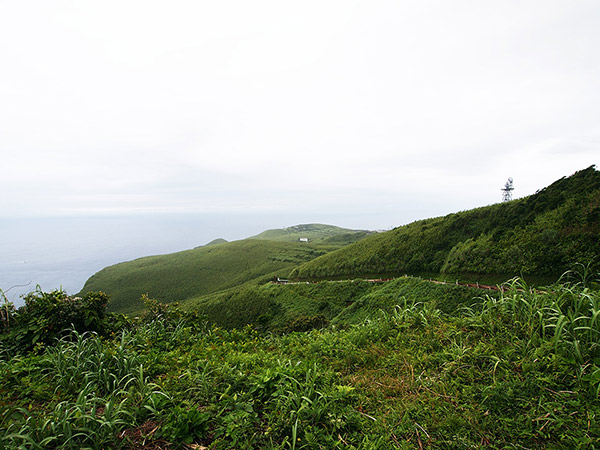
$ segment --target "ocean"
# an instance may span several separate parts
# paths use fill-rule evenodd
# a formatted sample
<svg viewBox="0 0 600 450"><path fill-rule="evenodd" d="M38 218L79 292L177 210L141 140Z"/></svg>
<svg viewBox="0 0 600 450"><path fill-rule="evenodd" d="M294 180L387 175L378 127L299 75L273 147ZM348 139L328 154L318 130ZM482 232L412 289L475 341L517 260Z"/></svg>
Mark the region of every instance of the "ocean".
<svg viewBox="0 0 600 450"><path fill-rule="evenodd" d="M296 224L285 220L295 220L291 218L252 214L185 214L165 215L144 215L85 217L27 218L0 218L0 286L7 298L18 306L23 304L22 296L36 289L38 285L45 291L61 288L71 295L78 293L90 276L107 266L145 256L169 253L193 248L207 243L217 238L232 240L242 239L259 233L269 228L278 228Z"/></svg>

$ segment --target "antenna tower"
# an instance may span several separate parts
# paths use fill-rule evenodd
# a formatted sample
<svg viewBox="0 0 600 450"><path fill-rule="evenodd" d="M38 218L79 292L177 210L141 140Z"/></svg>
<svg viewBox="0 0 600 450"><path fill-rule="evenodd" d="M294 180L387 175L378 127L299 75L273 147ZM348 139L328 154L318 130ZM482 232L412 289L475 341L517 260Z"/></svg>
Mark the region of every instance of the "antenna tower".
<svg viewBox="0 0 600 450"><path fill-rule="evenodd" d="M513 183L513 179L509 177L503 189L501 189L503 193L502 196L502 201L505 202L512 200L512 191L514 190Z"/></svg>

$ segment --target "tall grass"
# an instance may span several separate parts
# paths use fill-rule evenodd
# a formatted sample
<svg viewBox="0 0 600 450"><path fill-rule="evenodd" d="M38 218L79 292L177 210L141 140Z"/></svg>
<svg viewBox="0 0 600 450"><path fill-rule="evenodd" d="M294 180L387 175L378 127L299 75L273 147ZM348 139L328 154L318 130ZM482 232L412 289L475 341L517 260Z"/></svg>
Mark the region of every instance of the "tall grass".
<svg viewBox="0 0 600 450"><path fill-rule="evenodd" d="M176 320L157 319L107 339L92 333L71 333L51 346L0 365L0 420L0 447L29 449L134 448L149 447L232 449L274 449L505 448L589 448L600 439L598 389L600 382L598 334L598 294L581 283L569 283L536 292L520 279L513 279L502 296L485 298L462 314L437 309L435 300L396 296L398 307L357 324L301 333L263 334L251 329L226 330L213 327L199 330Z"/></svg>
<svg viewBox="0 0 600 450"><path fill-rule="evenodd" d="M80 393L75 401L63 401L58 403L49 415L30 415L28 411L23 409L18 410L26 420L18 427L9 427L9 432L3 442L10 447L15 444L18 448L39 449L55 448L60 449L75 449L86 448L102 450L114 443L116 433L127 425L134 423L135 419L128 405L127 398L119 400L114 396L107 398L97 396L93 391L93 386L91 382Z"/></svg>
<svg viewBox="0 0 600 450"><path fill-rule="evenodd" d="M507 290L498 298L486 296L478 307L463 308L473 319L472 323L494 332L504 331L509 328L514 330L515 338L524 340L527 349L531 350L539 345L542 340L551 342L555 350L577 367L578 376L582 381L586 381L596 389L596 395L600 394L600 292L589 288L584 281L572 283L558 283L542 291L531 288L523 279L518 277L511 280L504 286Z"/></svg>
<svg viewBox="0 0 600 450"><path fill-rule="evenodd" d="M54 347L49 347L46 353L49 364L48 375L52 377L57 389L69 393L78 392L81 386L89 387L99 395L106 395L121 390L126 390L135 379L135 375L141 365L141 360L129 347L133 340L131 332L122 331L118 344L111 348L106 346L97 334L88 332L80 333L74 331L69 335L62 337Z"/></svg>
<svg viewBox="0 0 600 450"><path fill-rule="evenodd" d="M51 449L99 449L114 448L120 445L116 434L125 428L135 426L140 420L160 414L160 410L169 397L158 385L151 383L145 374L143 358L135 351L134 346L137 336L136 332L123 330L119 339L109 342L103 341L97 334L72 332L58 341L54 347L47 347L42 363L46 368L44 373L47 385L54 386L54 404L50 411L37 411L27 408L8 406L1 416L5 435L0 441L0 448Z"/></svg>

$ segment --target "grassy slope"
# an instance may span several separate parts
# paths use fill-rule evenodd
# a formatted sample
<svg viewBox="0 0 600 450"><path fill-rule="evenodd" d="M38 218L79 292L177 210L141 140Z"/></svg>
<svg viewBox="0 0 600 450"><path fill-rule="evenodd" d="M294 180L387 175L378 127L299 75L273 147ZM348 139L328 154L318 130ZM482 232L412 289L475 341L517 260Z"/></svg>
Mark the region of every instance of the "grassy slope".
<svg viewBox="0 0 600 450"><path fill-rule="evenodd" d="M290 276L294 278L315 278L380 273L442 272L451 273L471 272L475 273L536 274L559 274L572 267L573 263L591 261L600 251L600 173L591 167L559 181L533 195L522 199L412 223L387 232L370 236L356 243L304 264L293 270Z"/></svg>
<svg viewBox="0 0 600 450"><path fill-rule="evenodd" d="M110 309L119 312L134 312L141 309L140 296L144 293L163 302L181 301L191 297L203 295L236 286L279 270L285 272L298 263L312 259L333 248L329 247L303 243L277 242L250 239L208 246L166 255L152 256L118 264L105 268L91 277L85 284L82 293L93 291L103 291L111 295Z"/></svg>
<svg viewBox="0 0 600 450"><path fill-rule="evenodd" d="M189 298L201 296L224 290L250 282L260 282L278 274L287 274L292 267L364 237L367 232L350 230L327 225L311 224L292 227L281 230L269 230L254 238L229 243L223 240L215 240L205 246L172 254L146 257L108 267L93 275L85 284L81 292L103 291L111 295L110 310L131 313L143 309L139 298L144 293L163 302L184 301ZM299 237L309 237L310 243L298 242Z"/></svg>
<svg viewBox="0 0 600 450"><path fill-rule="evenodd" d="M231 331L190 323L156 321L101 339L93 334L79 335L15 358L0 358L0 447L9 449L53 447L68 449L138 448L285 449L361 449L365 450L410 449L593 449L600 441L600 378L597 311L600 299L597 291L563 286L542 295L517 286L499 299L485 301L470 311L453 310L449 315L441 312L425 300L419 306L408 302L393 312L351 327L281 335L259 334L249 329ZM313 288L332 289L333 283L294 289L307 296ZM293 286L273 286L282 290Z"/></svg>
<svg viewBox="0 0 600 450"><path fill-rule="evenodd" d="M187 302L184 307L206 315L209 321L226 328L240 328L249 324L274 331L305 329L321 326L329 322L340 325L346 325L359 323L382 312L392 312L397 305L402 305L408 302L428 302L443 311L449 313L461 306L474 304L473 297L484 295L482 291L462 286L436 284L418 278L404 277L385 283L371 283L359 280L351 281L280 285L245 286Z"/></svg>

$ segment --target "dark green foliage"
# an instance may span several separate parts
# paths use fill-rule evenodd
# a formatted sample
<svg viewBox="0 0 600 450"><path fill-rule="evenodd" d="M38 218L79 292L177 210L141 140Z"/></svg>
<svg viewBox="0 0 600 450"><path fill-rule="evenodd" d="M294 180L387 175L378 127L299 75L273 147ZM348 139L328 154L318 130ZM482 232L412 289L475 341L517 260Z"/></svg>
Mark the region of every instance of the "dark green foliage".
<svg viewBox="0 0 600 450"><path fill-rule="evenodd" d="M300 322L306 322L304 328L309 329L309 322L313 323L313 327L321 327L338 314L358 297L369 290L373 286L365 282L352 283L348 282L324 282L307 284L247 286L188 302L185 306L190 309L206 315L208 320L222 327L229 328L241 328L246 325L252 325L262 330L279 331L289 331L300 325Z"/></svg>
<svg viewBox="0 0 600 450"><path fill-rule="evenodd" d="M258 333L248 328L230 331L208 326L197 330L182 321L173 322L163 317L103 339L93 333L75 333L38 352L5 361L0 368L0 448L15 449L195 448L226 449L304 449L479 448L582 449L595 448L600 439L600 375L598 342L600 293L586 287L586 281L558 284L545 292L533 291L521 280L513 280L505 293L483 299L467 308L448 308L447 314L436 308L439 298L402 298L393 310L348 327L278 335ZM348 300L360 292L375 301L375 287L339 283ZM396 291L417 292L423 280L397 280ZM315 294L320 285L275 286ZM376 286L379 294L391 295L394 282ZM322 286L324 292L334 292L332 283Z"/></svg>
<svg viewBox="0 0 600 450"><path fill-rule="evenodd" d="M25 296L25 305L10 314L8 322L10 326L1 337L4 351L11 353L31 350L36 344L51 344L57 339L63 336L66 330L74 330L80 332L91 331L104 333L124 326L127 320L124 316L111 315L110 320L107 316L106 309L108 301L108 296L101 292L90 292L82 297L70 297L63 291L57 290L47 293L39 289Z"/></svg>
<svg viewBox="0 0 600 450"><path fill-rule="evenodd" d="M274 317L278 312L278 306L272 299L268 292L261 288L257 287L246 287L232 290L226 293L215 296L214 299L203 303L201 307L193 308L205 315L210 321L220 326L228 328L242 328L246 325L251 324L257 324L266 323L267 317Z"/></svg>
<svg viewBox="0 0 600 450"><path fill-rule="evenodd" d="M205 439L207 436L209 422L212 418L210 414L194 407L194 405L184 405L186 406L175 405L171 412L164 418L164 424L156 435L170 442L176 442L182 444L190 444L199 440Z"/></svg>
<svg viewBox="0 0 600 450"><path fill-rule="evenodd" d="M7 361L3 371L2 388L6 395L0 402L0 426L3 432L0 436L0 448L56 449L77 449L81 448L102 449L119 447L118 432L134 424L162 405L168 396L158 390L158 386L148 381L143 366L146 361L131 347L136 335L124 330L114 341L100 339L95 333L80 334L74 331L66 338L62 339L54 346L48 346L41 356L32 355ZM23 380L24 373L34 375Z"/></svg>
<svg viewBox="0 0 600 450"><path fill-rule="evenodd" d="M375 232L369 231L357 231L350 233L345 233L329 237L323 240L324 243L338 244L342 244L344 245L356 242L374 233Z"/></svg>
<svg viewBox="0 0 600 450"><path fill-rule="evenodd" d="M391 313L397 305L407 302L429 302L445 313L452 313L462 306L469 306L478 301L473 298L482 295L483 291L453 284L443 284L412 277L403 277L395 280L381 283L374 283L363 280L322 282L279 285L248 286L213 295L186 303L185 307L205 316L210 322L226 328L241 328L249 324L260 329L279 332L300 331L324 327L331 323L338 325L356 324L383 311Z"/></svg>
<svg viewBox="0 0 600 450"><path fill-rule="evenodd" d="M19 309L16 319L17 326L44 320L43 334L45 339L52 339L62 330L71 327L79 331L86 330L99 331L106 314L106 308L108 301L107 295L101 292L90 292L82 298L78 297L70 297L63 291L57 290L47 293L37 290L24 297L25 305Z"/></svg>
<svg viewBox="0 0 600 450"><path fill-rule="evenodd" d="M451 284L436 283L412 277L403 277L393 281L379 284L371 284L371 290L359 298L351 305L345 309L334 319L334 323L341 324L350 323L354 324L375 316L381 311L390 313L399 305L422 303L429 303L442 312L448 314L453 314L462 307L470 306L478 302L478 297L482 295L482 290Z"/></svg>
<svg viewBox="0 0 600 450"><path fill-rule="evenodd" d="M445 217L423 220L363 239L356 243L301 265L293 270L289 277L304 279L338 277L377 273L392 273L398 274L428 272L465 273L502 273L510 276L528 274L550 274L558 276L578 262L589 262L600 252L600 173L593 166L560 180L530 197L449 215Z"/></svg>
<svg viewBox="0 0 600 450"><path fill-rule="evenodd" d="M313 329L318 329L325 328L329 324L329 320L322 313L317 315L306 316L302 315L297 317L290 321L285 327L283 331L286 332L302 332L309 331Z"/></svg>

